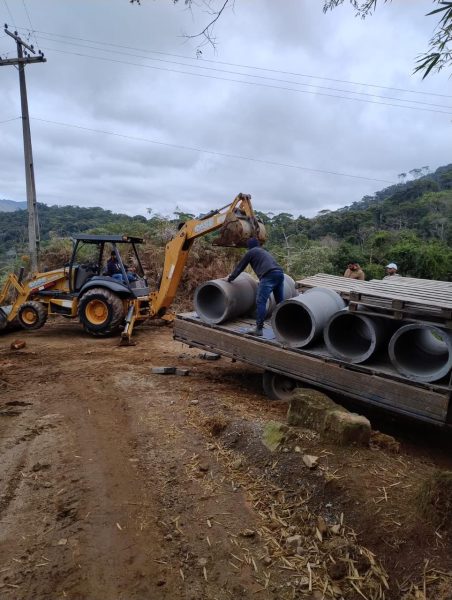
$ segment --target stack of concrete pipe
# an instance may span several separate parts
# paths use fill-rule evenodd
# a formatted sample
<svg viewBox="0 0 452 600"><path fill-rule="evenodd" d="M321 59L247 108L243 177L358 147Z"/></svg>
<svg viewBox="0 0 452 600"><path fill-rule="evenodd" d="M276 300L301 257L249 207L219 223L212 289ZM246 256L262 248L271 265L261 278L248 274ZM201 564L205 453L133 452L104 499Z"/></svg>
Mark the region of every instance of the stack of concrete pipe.
<svg viewBox="0 0 452 600"><path fill-rule="evenodd" d="M240 316L255 316L255 305L258 282L250 275L244 272L239 275L231 284L224 279L218 279L205 282L196 288L194 299L195 310L202 321L211 324L219 324ZM294 280L285 274L284 279L284 298L288 299L296 294ZM270 315L276 304L272 293L267 304L267 319Z"/></svg>
<svg viewBox="0 0 452 600"><path fill-rule="evenodd" d="M293 348L305 348L324 342L326 349L331 356L349 364L360 364L377 359L380 366L389 360L397 371L408 379L419 382L436 382L446 377L452 369L452 333L438 326L421 322L406 324L383 316L370 316L359 310L349 311L341 296L329 288L316 287L296 296L294 281L285 274L285 300L276 307L273 296L267 306L267 319L271 314L271 323L276 339L284 345ZM202 321L211 324L217 324L241 316L254 315L256 294L258 282L248 274L242 273L232 284L220 279L207 282L198 287L195 294L195 309Z"/></svg>
<svg viewBox="0 0 452 600"><path fill-rule="evenodd" d="M360 364L377 358L384 363L388 357L396 370L408 379L419 382L436 382L446 377L452 368L452 333L438 326L422 322L405 324L383 316L377 317L367 315L359 311L349 311L340 295L328 288L316 287L280 304L272 314L272 325L276 338L287 346L295 348L304 348L323 339L329 353L334 357L351 364Z"/></svg>
<svg viewBox="0 0 452 600"><path fill-rule="evenodd" d="M388 351L391 362L397 371L409 379L422 382L434 382L444 378L449 374L452 368L452 332L444 330L438 326L425 323L409 323L399 328L390 339Z"/></svg>
<svg viewBox="0 0 452 600"><path fill-rule="evenodd" d="M345 308L345 302L337 293L330 289L318 287L309 290L304 293L285 301L278 305L272 316L272 327L277 339L288 346L296 348L303 348L316 341L322 336L323 330L328 320L332 315Z"/></svg>

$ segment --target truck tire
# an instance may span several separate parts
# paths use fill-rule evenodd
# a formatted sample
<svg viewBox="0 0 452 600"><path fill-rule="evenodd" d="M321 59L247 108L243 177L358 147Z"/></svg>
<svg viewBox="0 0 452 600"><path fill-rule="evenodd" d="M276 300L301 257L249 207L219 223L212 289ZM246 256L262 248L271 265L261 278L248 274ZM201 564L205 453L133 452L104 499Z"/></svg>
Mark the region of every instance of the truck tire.
<svg viewBox="0 0 452 600"><path fill-rule="evenodd" d="M34 301L29 301L22 304L19 309L17 316L17 320L22 328L28 330L35 330L41 328L45 323L47 319L47 308L41 303Z"/></svg>
<svg viewBox="0 0 452 600"><path fill-rule="evenodd" d="M97 336L107 336L118 332L123 322L125 316L125 312L123 302L121 298L106 288L90 288L82 297L79 302L78 311L79 319L86 331L91 334Z"/></svg>
<svg viewBox="0 0 452 600"><path fill-rule="evenodd" d="M295 380L280 374L269 371L265 371L263 374L263 389L266 396L271 400L286 401L290 400L293 392L298 386L298 382Z"/></svg>

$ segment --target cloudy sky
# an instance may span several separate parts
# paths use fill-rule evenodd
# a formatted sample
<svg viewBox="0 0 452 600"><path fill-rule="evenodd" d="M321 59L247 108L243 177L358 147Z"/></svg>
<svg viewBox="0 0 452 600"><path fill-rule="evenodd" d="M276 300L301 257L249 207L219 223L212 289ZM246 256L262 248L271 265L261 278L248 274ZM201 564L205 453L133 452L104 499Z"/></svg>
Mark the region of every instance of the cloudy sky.
<svg viewBox="0 0 452 600"><path fill-rule="evenodd" d="M321 209L345 206L398 180L397 174L428 165L432 170L452 160L452 81L446 72L423 80L412 73L415 57L426 48L436 19L424 16L432 7L432 0L398 0L380 5L374 16L362 22L348 5L324 16L321 0L235 0L235 7L226 9L215 27L216 49L203 45L201 58L195 58L200 39L187 40L183 34L197 34L210 20L202 1L190 11L171 0L142 0L141 6L121 0L0 0L0 19L44 51L48 62L26 67L38 201L50 204L96 206L130 214L147 214L147 209L168 215L177 208L196 214L229 203L239 191L252 194L255 209L313 216ZM18 76L15 67L0 68L0 199L25 200L25 189ZM0 56L15 56L15 43L0 30Z"/></svg>

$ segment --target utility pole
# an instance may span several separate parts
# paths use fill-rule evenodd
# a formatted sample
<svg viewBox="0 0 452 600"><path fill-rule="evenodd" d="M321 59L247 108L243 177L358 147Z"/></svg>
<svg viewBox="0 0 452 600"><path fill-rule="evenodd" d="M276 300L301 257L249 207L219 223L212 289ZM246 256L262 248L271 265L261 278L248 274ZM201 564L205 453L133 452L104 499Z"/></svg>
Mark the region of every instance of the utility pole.
<svg viewBox="0 0 452 600"><path fill-rule="evenodd" d="M13 38L16 42L17 48L17 59L0 59L0 66L6 66L13 65L18 67L20 88L22 117L25 169L27 197L28 219L28 227L29 249L32 273L38 271L38 259L40 240L40 235L36 196L33 160L27 96L25 77L25 65L40 62L47 62L41 51L38 56L31 57L28 53L36 54L34 47L26 44L18 35L17 30L13 33L8 30L8 26L5 24L4 30L6 34Z"/></svg>

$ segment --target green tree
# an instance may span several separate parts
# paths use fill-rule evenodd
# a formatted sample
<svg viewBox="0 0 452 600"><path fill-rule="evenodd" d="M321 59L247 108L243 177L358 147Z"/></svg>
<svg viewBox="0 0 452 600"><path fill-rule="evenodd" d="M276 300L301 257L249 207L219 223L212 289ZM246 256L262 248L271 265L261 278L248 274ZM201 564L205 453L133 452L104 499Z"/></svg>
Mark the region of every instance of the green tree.
<svg viewBox="0 0 452 600"><path fill-rule="evenodd" d="M451 46L452 38L452 1L436 0L432 0L434 5L439 5L425 16L433 16L440 17L430 41L428 49L421 55L416 60L417 65L413 71L423 73L423 78L427 77L431 71L439 71L445 67L449 68L452 64L452 50ZM348 0L358 16L364 19L373 12L377 8L378 0ZM324 0L323 10L326 12L335 8L340 5L344 4L345 0ZM380 0L386 3L392 0Z"/></svg>

